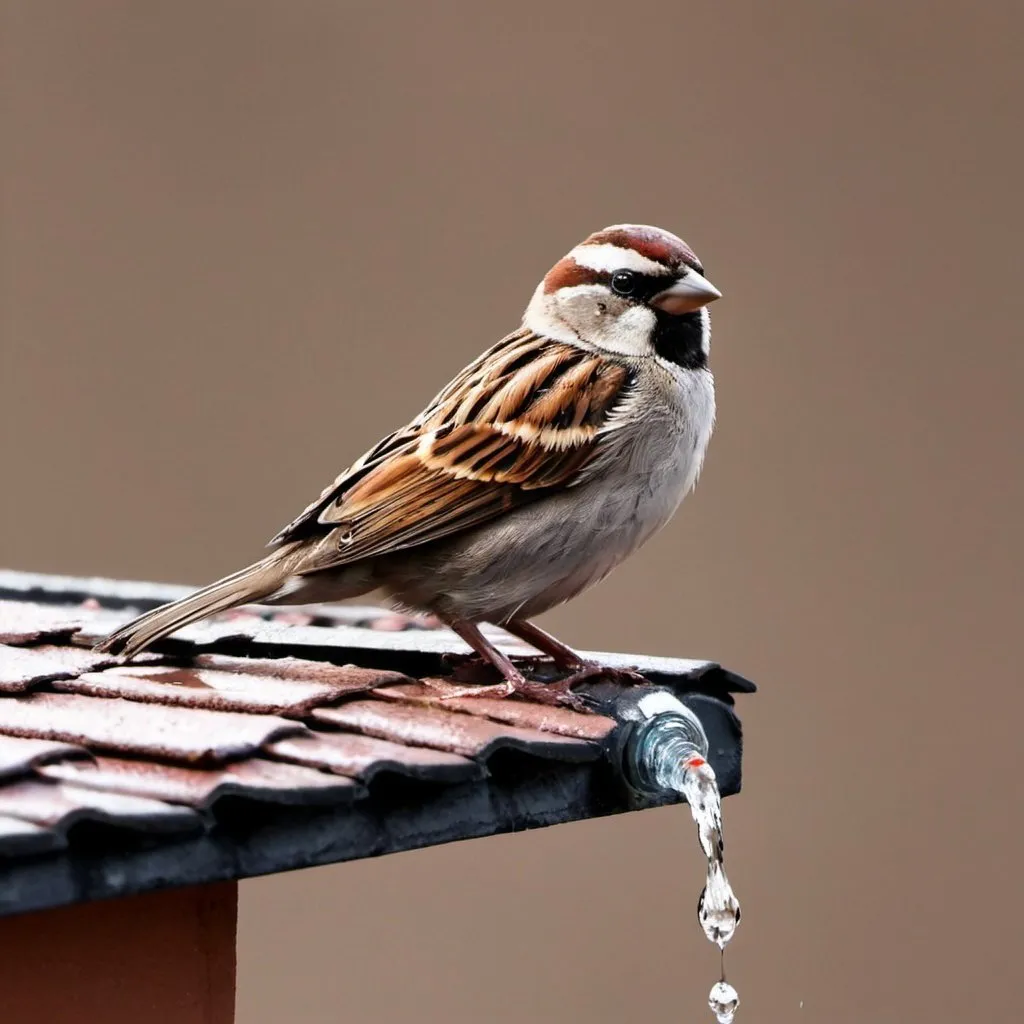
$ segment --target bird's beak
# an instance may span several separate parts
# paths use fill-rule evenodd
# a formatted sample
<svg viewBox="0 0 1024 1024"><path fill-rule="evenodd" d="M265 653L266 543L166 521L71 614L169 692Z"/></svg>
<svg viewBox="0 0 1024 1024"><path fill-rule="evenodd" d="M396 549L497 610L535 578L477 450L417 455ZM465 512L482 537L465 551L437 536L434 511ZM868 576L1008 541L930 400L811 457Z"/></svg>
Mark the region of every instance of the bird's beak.
<svg viewBox="0 0 1024 1024"><path fill-rule="evenodd" d="M660 310L675 315L696 311L713 301L721 297L722 293L699 273L691 269L668 288L654 295L650 300L650 304Z"/></svg>

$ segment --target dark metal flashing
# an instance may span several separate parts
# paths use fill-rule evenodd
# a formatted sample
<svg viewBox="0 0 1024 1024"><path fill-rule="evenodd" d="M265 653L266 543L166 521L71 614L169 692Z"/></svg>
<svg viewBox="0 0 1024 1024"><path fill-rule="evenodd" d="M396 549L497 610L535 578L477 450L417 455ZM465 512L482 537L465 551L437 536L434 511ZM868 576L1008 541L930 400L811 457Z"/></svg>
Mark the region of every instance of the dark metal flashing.
<svg viewBox="0 0 1024 1024"><path fill-rule="evenodd" d="M250 877L656 806L673 801L642 799L627 786L607 756L613 737L586 721L589 739L569 735L578 725L542 722L532 704L522 713L547 731L448 710L467 731L445 744L431 706L409 701L428 690L416 681L448 672L448 654L465 650L447 631L374 625L390 614L373 608L307 608L302 625L282 625L268 608L246 618L199 625L158 649L179 664L201 665L203 653L251 658L298 658L340 666L348 663L390 674L374 696L355 691L292 720L292 735L274 734L245 755L258 759L206 766L218 774L195 805L162 804L169 832L121 826L114 812L79 815L55 830L0 809L0 916L168 887ZM52 606L53 636L41 630L20 651L87 640L105 630L110 620L181 595L183 588L0 572L0 600ZM754 690L750 683L710 662L600 654L606 661L637 665L652 682L671 688L699 716L711 742L709 756L724 796L740 791L742 738L732 694ZM60 735L9 753L11 766L35 766L45 783L73 787L90 773L82 758L103 750L70 750ZM0 712L4 701L126 703L118 697L62 695L50 665L27 694L0 695ZM131 738L125 739L128 756L167 759L167 787L189 784L181 751L131 753ZM422 746L404 747L386 729L388 712L403 718L404 727L435 730L412 739ZM298 789L290 800L271 769L277 757L288 763ZM602 683L587 690L597 706L606 707L622 688ZM161 705L160 713L205 715L233 713ZM106 776L114 780L127 763L108 761ZM321 732L320 725L359 729L359 733ZM405 683L387 683L397 673L409 678ZM78 760L52 761L63 751ZM104 805L95 788L93 804Z"/></svg>

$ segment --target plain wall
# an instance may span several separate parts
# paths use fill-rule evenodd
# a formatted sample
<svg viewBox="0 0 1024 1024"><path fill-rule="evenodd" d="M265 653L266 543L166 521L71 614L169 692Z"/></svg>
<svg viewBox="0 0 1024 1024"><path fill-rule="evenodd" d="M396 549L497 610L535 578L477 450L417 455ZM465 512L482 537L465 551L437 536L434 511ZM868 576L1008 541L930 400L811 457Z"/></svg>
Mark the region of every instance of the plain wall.
<svg viewBox="0 0 1024 1024"><path fill-rule="evenodd" d="M575 645L714 658L758 681L761 692L741 702L747 740L745 791L726 805L728 867L745 912L727 964L744 1002L738 1022L943 1023L1012 1014L1021 959L1020 658L1022 288L1020 3L921 2L382 4L335 2L6 2L2 2L3 161L0 563L21 569L203 583L259 555L263 542L372 442L410 416L467 360L515 326L537 278L582 236L611 222L655 222L686 237L726 296L713 308L720 422L699 487L676 520L611 579L542 622ZM670 809L242 883L239 1024L432 1021L703 1020L718 961L694 920L703 869L686 811Z"/></svg>

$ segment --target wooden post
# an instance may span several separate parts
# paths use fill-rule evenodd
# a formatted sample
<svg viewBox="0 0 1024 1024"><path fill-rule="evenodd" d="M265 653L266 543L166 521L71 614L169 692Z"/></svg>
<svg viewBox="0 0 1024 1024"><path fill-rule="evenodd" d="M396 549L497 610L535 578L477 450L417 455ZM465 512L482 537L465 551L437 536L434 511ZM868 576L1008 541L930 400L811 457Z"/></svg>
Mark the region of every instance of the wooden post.
<svg viewBox="0 0 1024 1024"><path fill-rule="evenodd" d="M0 1020L17 1024L233 1024L234 1014L237 883L189 887L0 919Z"/></svg>

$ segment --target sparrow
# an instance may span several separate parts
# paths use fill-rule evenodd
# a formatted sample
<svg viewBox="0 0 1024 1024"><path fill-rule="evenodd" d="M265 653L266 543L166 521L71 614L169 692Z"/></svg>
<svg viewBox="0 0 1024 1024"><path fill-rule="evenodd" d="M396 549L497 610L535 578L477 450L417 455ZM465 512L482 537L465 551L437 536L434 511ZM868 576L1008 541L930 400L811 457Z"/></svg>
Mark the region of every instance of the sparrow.
<svg viewBox="0 0 1024 1024"><path fill-rule="evenodd" d="M593 233L555 264L534 291L518 328L465 367L415 418L364 453L273 539L266 557L178 601L147 612L97 643L96 650L130 656L189 623L247 603L292 604L343 600L379 590L396 607L437 616L501 675L502 683L459 691L503 697L516 693L557 704L582 679L604 672L529 620L597 583L668 522L698 478L715 420L714 381L708 366L711 331L708 304L721 297L692 249L678 236L650 225L620 224ZM569 676L556 684L534 683L478 629L481 622L496 625L548 656Z"/></svg>

